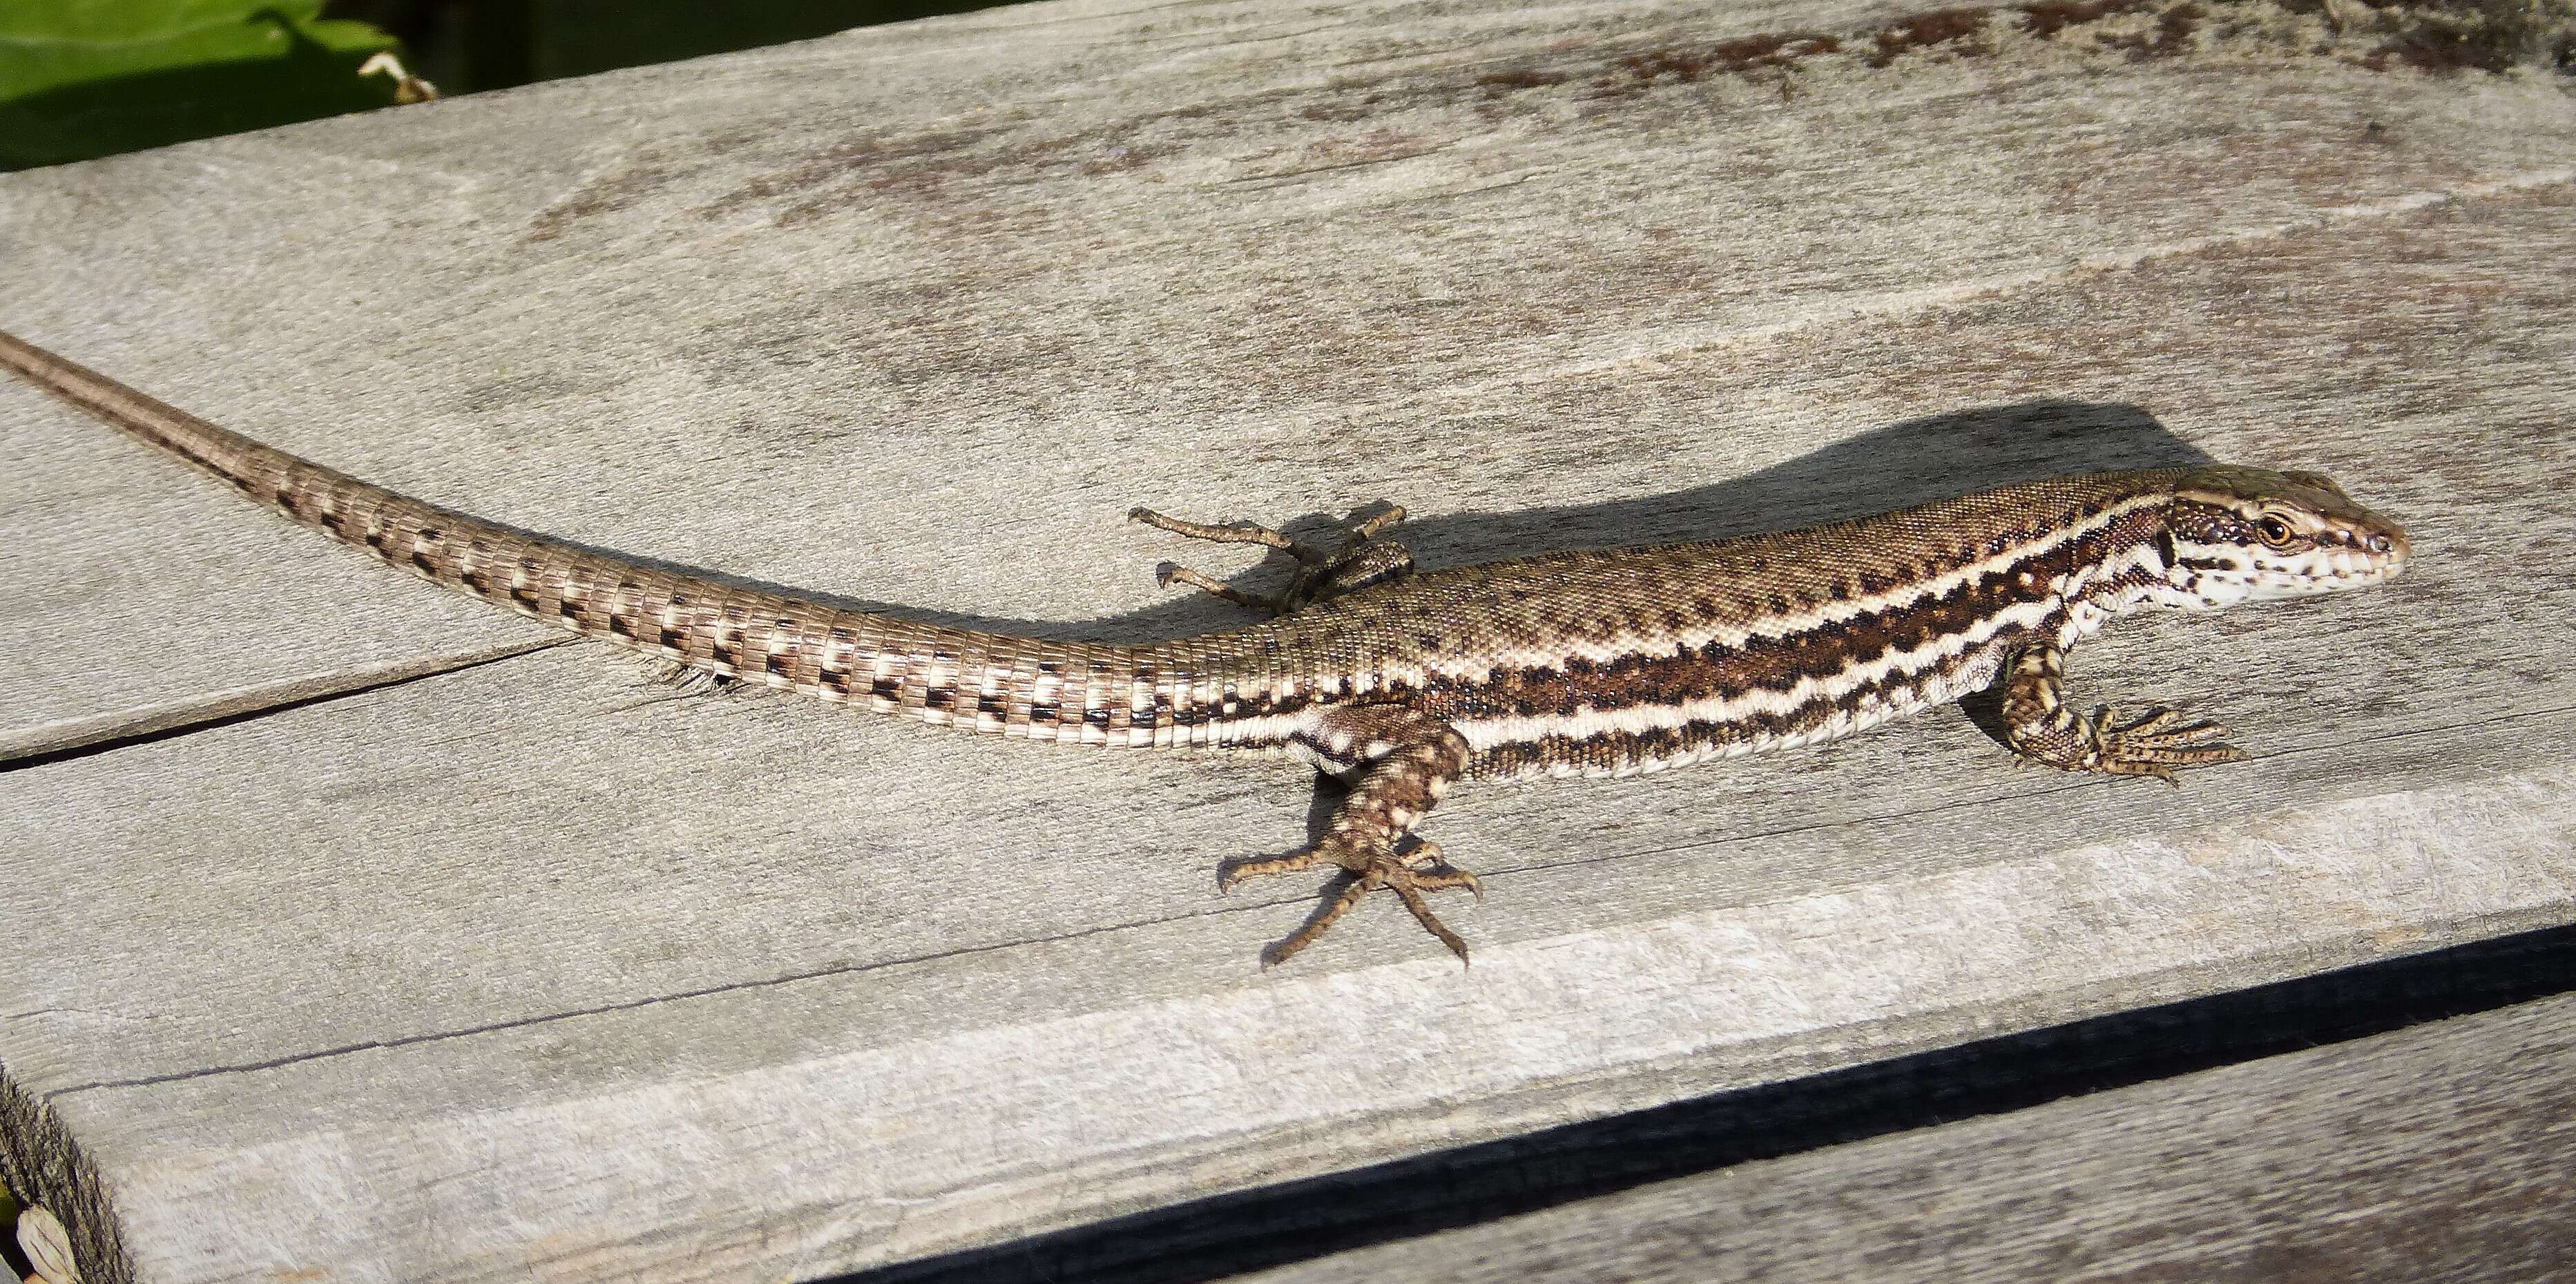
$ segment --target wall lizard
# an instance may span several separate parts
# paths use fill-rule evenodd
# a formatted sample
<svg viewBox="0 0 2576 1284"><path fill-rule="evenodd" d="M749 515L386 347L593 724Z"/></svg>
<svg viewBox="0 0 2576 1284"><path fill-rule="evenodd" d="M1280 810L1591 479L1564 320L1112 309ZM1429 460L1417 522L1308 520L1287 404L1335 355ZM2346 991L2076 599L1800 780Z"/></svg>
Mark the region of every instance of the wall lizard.
<svg viewBox="0 0 2576 1284"><path fill-rule="evenodd" d="M230 432L17 338L0 333L0 366L227 481L251 499L443 586L694 669L977 732L1080 745L1225 748L1286 753L1350 784L1319 841L1279 857L1226 862L1219 885L1326 866L1349 881L1296 931L1263 951L1265 965L1287 960L1373 890L1393 891L1422 926L1464 960L1468 947L1428 907L1425 891L1482 888L1414 828L1455 781L1627 773L1833 739L2002 683L2004 738L2025 759L2069 770L2154 776L2244 758L2219 725L2157 707L2125 721L2107 707L2080 712L2061 687L2065 651L2115 615L2149 606L2197 610L2367 586L2399 573L2411 552L2404 532L2320 474L2221 465L2070 477L2010 486L1854 521L1723 541L1571 552L1417 573L1405 548L1381 537L1403 514L1388 510L1323 543L1248 524L1206 525L1135 509L1132 518L1186 536L1282 549L1299 568L1282 593L1256 597L1181 567L1163 573L1266 615L1243 627L1138 646L1056 642L918 623L725 584L530 535L400 495Z"/></svg>

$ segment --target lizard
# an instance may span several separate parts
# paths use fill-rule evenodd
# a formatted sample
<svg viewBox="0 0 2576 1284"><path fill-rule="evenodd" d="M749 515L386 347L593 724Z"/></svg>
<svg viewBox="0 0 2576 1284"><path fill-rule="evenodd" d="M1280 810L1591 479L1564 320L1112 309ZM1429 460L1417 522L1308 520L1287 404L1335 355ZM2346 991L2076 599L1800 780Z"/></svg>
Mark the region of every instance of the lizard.
<svg viewBox="0 0 2576 1284"><path fill-rule="evenodd" d="M1167 563L1157 578L1211 592L1265 617L1235 628L1138 646L1052 641L905 620L726 583L527 533L390 491L219 427L3 332L0 367L229 483L248 498L423 578L574 632L696 670L964 730L1091 747L1211 747L1286 754L1349 786L1316 840L1283 855L1221 862L1218 887L1325 867L1345 878L1298 929L1262 950L1265 967L1295 956L1371 893L1386 890L1463 963L1468 944L1433 912L1424 893L1482 887L1416 827L1456 782L1629 773L1829 740L2000 686L2001 740L2024 760L2072 771L2154 777L2245 758L2220 724L2156 706L2125 720L2110 706L2079 710L2062 682L2067 651L2114 616L2151 606L2194 611L2364 587L2398 575L2412 552L2405 532L2322 474L2221 464L2083 475L2017 484L1861 519L1717 541L1571 551L1426 571L1387 533L1405 514L1391 507L1324 539L1300 539L1254 523L1196 523L1138 507L1130 518L1181 536L1279 549L1296 567L1282 591L1261 596Z"/></svg>

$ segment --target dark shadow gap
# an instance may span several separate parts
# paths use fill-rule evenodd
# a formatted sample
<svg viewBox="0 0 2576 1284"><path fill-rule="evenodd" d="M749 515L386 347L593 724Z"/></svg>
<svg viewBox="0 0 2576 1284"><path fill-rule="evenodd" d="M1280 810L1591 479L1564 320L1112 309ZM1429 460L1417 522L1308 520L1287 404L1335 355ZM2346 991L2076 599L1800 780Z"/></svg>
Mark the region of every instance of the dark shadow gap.
<svg viewBox="0 0 2576 1284"><path fill-rule="evenodd" d="M1329 1175L1228 1194L981 1249L964 1251L833 1278L833 1284L1119 1280L1148 1284L1190 1284L1517 1215L1655 1182L2355 1039L2576 990L2576 927L2564 925L2227 993L2068 1023Z"/></svg>

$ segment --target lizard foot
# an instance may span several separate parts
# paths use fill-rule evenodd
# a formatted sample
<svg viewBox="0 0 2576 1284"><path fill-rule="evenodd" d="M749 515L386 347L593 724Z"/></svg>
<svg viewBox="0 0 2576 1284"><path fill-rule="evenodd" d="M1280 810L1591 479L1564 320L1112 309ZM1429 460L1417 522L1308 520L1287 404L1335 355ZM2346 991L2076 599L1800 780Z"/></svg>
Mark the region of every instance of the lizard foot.
<svg viewBox="0 0 2576 1284"><path fill-rule="evenodd" d="M1393 890L1419 923L1465 963L1469 960L1467 943L1433 914L1422 893L1465 888L1482 900L1482 887L1475 875L1448 864L1435 843L1420 841L1408 852L1397 855L1393 838L1372 841L1359 834L1337 831L1315 845L1275 858L1247 860L1230 865L1220 876L1220 891L1228 892L1250 878L1293 873L1325 865L1336 865L1346 872L1349 880L1296 931L1262 951L1264 968L1282 963L1323 935L1338 919L1372 891Z"/></svg>
<svg viewBox="0 0 2576 1284"><path fill-rule="evenodd" d="M2089 720L2089 735L2099 759L2093 768L2109 774L2148 775L2179 786L2174 769L2246 760L2246 751L2222 742L2228 731L2215 721L2184 722L2182 714L2170 708L2154 707L2134 721L2114 726L2117 716L2112 705L2099 707Z"/></svg>
<svg viewBox="0 0 2576 1284"><path fill-rule="evenodd" d="M2213 721L2186 721L2183 714L2162 706L2149 707L2143 716L2123 723L2111 705L2100 706L2090 716L2077 713L2066 699L2062 683L2064 648L2054 643L2040 643L2019 652L2004 683L2000 708L2003 739L2026 761L2077 771L2150 776L2177 785L2176 769L2244 760L2247 753L2223 742L2227 729Z"/></svg>

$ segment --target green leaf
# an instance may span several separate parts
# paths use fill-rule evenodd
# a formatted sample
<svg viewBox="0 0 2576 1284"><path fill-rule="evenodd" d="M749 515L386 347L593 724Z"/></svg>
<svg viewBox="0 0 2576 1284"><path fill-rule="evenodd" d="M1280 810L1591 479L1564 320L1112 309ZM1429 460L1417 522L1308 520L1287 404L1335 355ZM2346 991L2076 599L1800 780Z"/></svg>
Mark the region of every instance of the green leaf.
<svg viewBox="0 0 2576 1284"><path fill-rule="evenodd" d="M0 5L0 170L52 164L387 105L395 93L390 78L356 74L368 56L397 48L394 39L362 23L320 19L321 0L8 0Z"/></svg>

